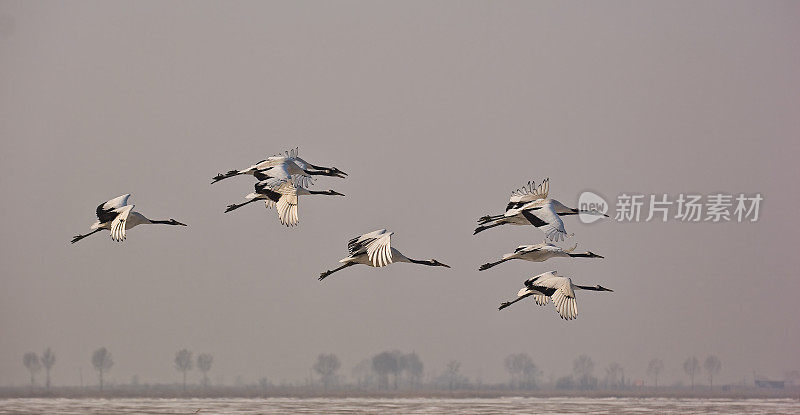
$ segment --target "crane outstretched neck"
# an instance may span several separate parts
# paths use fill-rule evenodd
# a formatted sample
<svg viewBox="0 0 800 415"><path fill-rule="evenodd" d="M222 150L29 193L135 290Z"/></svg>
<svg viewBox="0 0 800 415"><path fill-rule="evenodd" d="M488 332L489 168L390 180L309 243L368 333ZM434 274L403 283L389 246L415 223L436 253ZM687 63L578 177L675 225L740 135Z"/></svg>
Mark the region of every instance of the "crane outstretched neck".
<svg viewBox="0 0 800 415"><path fill-rule="evenodd" d="M409 262L417 264L425 265L430 266L440 266L449 268L451 267L447 265L440 262L435 259L425 260L418 260L410 258L407 258Z"/></svg>
<svg viewBox="0 0 800 415"><path fill-rule="evenodd" d="M155 224L178 225L181 226L189 226L185 224L177 221L178 220L173 219L169 219L167 220L150 220L150 223Z"/></svg>
<svg viewBox="0 0 800 415"><path fill-rule="evenodd" d="M318 191L308 190L308 193L313 195L314 194L329 195L333 195L346 196L333 190Z"/></svg>
<svg viewBox="0 0 800 415"><path fill-rule="evenodd" d="M613 292L613 290L603 287L599 285L595 286L587 286L575 285L575 287L582 290L601 291L608 291Z"/></svg>
<svg viewBox="0 0 800 415"><path fill-rule="evenodd" d="M588 252L580 253L569 253L567 254L571 257L577 257L596 258L604 258L603 256L595 254L590 251L586 251Z"/></svg>
<svg viewBox="0 0 800 415"><path fill-rule="evenodd" d="M342 171L335 167L330 167L318 166L308 163L306 164L310 167L318 172L307 171L308 174L317 175L323 175L342 178L345 178L348 174Z"/></svg>

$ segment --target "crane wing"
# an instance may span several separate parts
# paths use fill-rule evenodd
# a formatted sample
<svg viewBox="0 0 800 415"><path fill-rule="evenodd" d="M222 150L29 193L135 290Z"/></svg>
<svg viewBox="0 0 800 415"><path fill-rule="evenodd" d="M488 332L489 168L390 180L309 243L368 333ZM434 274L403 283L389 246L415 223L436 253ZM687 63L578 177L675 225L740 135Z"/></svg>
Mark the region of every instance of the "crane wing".
<svg viewBox="0 0 800 415"><path fill-rule="evenodd" d="M299 222L297 211L298 198L297 196L296 189L292 185L291 190L283 190L279 192L282 194L276 205L279 218L282 224L289 226L296 226Z"/></svg>
<svg viewBox="0 0 800 415"><path fill-rule="evenodd" d="M283 164L287 160L287 156L271 156L266 159L261 161L250 167L259 170L263 170Z"/></svg>
<svg viewBox="0 0 800 415"><path fill-rule="evenodd" d="M542 306L546 305L549 301L549 297L542 293L538 293L540 294L534 294L533 296L535 301L537 305Z"/></svg>
<svg viewBox="0 0 800 415"><path fill-rule="evenodd" d="M280 188L289 182L289 177L280 178L276 177L270 177L256 183L254 187L257 193L263 193L267 191L277 192Z"/></svg>
<svg viewBox="0 0 800 415"><path fill-rule="evenodd" d="M520 207L526 203L547 198L549 191L549 178L547 178L537 187L534 181L529 181L526 186L524 186L512 192L509 202L506 209L507 210Z"/></svg>
<svg viewBox="0 0 800 415"><path fill-rule="evenodd" d="M521 245L516 248L514 252L516 253L521 252L533 252L537 251L546 250L550 248L555 246L544 241L544 243L524 245Z"/></svg>
<svg viewBox="0 0 800 415"><path fill-rule="evenodd" d="M291 175L291 180L294 185L298 186L302 186L307 188L313 185L313 179L306 171L307 167L304 162L301 166L293 156L284 163L284 167L288 173L290 170L299 171L301 173Z"/></svg>
<svg viewBox="0 0 800 415"><path fill-rule="evenodd" d="M245 199L249 200L254 199L264 199L266 208L272 208L280 198L283 195L266 187L260 188L257 182L256 187L256 192L253 192L245 196Z"/></svg>
<svg viewBox="0 0 800 415"><path fill-rule="evenodd" d="M557 290L551 297L558 313L564 320L571 320L576 318L578 314L577 306L574 295L572 297L568 296L561 290Z"/></svg>
<svg viewBox="0 0 800 415"><path fill-rule="evenodd" d="M557 275L557 271L550 271L545 273L539 274L530 278L524 282L525 285L531 287L538 285L539 287L550 288L543 285L536 283L545 279L554 278L561 278Z"/></svg>
<svg viewBox="0 0 800 415"><path fill-rule="evenodd" d="M520 245L514 250L514 254L522 251L529 252L534 251L537 249L537 245Z"/></svg>
<svg viewBox="0 0 800 415"><path fill-rule="evenodd" d="M309 170L310 168L309 164L303 159L295 156L291 158L294 163L300 168L305 171Z"/></svg>
<svg viewBox="0 0 800 415"><path fill-rule="evenodd" d="M549 194L549 178L547 178L543 180L543 181L537 188L537 189L534 195L540 199L547 199L547 198Z"/></svg>
<svg viewBox="0 0 800 415"><path fill-rule="evenodd" d="M348 252L353 255L359 252L365 252L366 246L375 239L386 233L392 233L384 229L381 229L358 236L348 241Z"/></svg>
<svg viewBox="0 0 800 415"><path fill-rule="evenodd" d="M548 290L544 290L540 287L535 287L531 285L528 285L526 280L526 287L519 290L518 297L522 297L533 296L536 304L541 306L547 304L549 298L546 292Z"/></svg>
<svg viewBox="0 0 800 415"><path fill-rule="evenodd" d="M382 267L392 263L392 252L390 244L392 232L388 232L375 239L367 245L367 254L369 259L375 267Z"/></svg>
<svg viewBox="0 0 800 415"><path fill-rule="evenodd" d="M114 210L124 206L128 204L128 200L131 194L125 194L118 197L105 202L97 206L96 213L98 218L101 223L111 222L118 214Z"/></svg>
<svg viewBox="0 0 800 415"><path fill-rule="evenodd" d="M571 279L557 275L555 271L540 275L528 281L534 289L539 289L549 294L554 304L559 315L566 320L571 320L576 318L578 313L574 290L572 287Z"/></svg>
<svg viewBox="0 0 800 415"><path fill-rule="evenodd" d="M265 167L262 169L256 169L252 171L253 175L260 181L272 180L273 186L278 186L284 181L291 181L293 184L307 187L313 183L313 179L309 174L305 173L305 169L298 165L294 159L281 156L273 158L281 161L268 160L258 165Z"/></svg>
<svg viewBox="0 0 800 415"><path fill-rule="evenodd" d="M116 209L117 214L116 218L112 221L110 229L110 234L112 239L118 242L124 241L126 238L126 225L128 217L134 205L127 205L120 208Z"/></svg>
<svg viewBox="0 0 800 415"><path fill-rule="evenodd" d="M270 167L272 163L268 160L261 160L246 168L238 171L234 170L229 172L229 174L251 174L260 170L266 169Z"/></svg>
<svg viewBox="0 0 800 415"><path fill-rule="evenodd" d="M547 238L553 241L563 240L568 236L565 229L563 221L555 211L552 203L548 202L543 204L539 207L534 207L530 209L522 208L521 214L535 226L544 232Z"/></svg>

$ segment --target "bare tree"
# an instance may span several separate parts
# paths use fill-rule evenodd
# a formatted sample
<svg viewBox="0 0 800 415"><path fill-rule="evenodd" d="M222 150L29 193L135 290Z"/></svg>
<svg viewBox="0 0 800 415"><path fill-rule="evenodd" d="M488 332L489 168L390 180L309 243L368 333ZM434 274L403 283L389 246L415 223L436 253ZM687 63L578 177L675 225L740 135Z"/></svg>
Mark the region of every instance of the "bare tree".
<svg viewBox="0 0 800 415"><path fill-rule="evenodd" d="M35 382L35 374L41 370L41 364L39 358L37 354L33 352L26 352L23 357L23 363L26 368L30 373L30 377L31 389L33 389Z"/></svg>
<svg viewBox="0 0 800 415"><path fill-rule="evenodd" d="M197 368L201 371L203 375L203 379L202 381L204 388L208 386L208 379L207 374L210 370L213 362L213 356L207 353L204 353L197 356Z"/></svg>
<svg viewBox="0 0 800 415"><path fill-rule="evenodd" d="M270 383L267 377L261 377L258 381L258 383L262 391L262 398L266 399L267 397L267 390L270 384Z"/></svg>
<svg viewBox="0 0 800 415"><path fill-rule="evenodd" d="M188 371L192 370L193 366L193 359L192 352L186 349L182 349L175 353L174 363L176 370L182 373L182 380L183 378L182 387L183 391L187 390L186 389L186 376Z"/></svg>
<svg viewBox="0 0 800 415"><path fill-rule="evenodd" d="M709 379L709 384L711 389L713 389L713 380L714 376L718 374L721 369L721 361L717 357L713 355L709 355L705 360L703 365Z"/></svg>
<svg viewBox="0 0 800 415"><path fill-rule="evenodd" d="M591 358L585 355L581 355L573 361L573 374L575 375L578 386L582 389L588 389L596 387L597 379L592 376L594 368L594 364Z"/></svg>
<svg viewBox="0 0 800 415"><path fill-rule="evenodd" d="M664 364L662 360L658 358L652 358L648 365L647 374L654 377L654 383L655 387L658 387L658 377L663 370Z"/></svg>
<svg viewBox="0 0 800 415"><path fill-rule="evenodd" d="M506 369L511 376L511 384L512 388L532 389L536 386L537 379L541 372L539 370L528 355L524 353L510 354L505 358L504 363Z"/></svg>
<svg viewBox="0 0 800 415"><path fill-rule="evenodd" d="M417 387L421 382L424 369L423 363L417 354L412 351L411 353L403 355L401 367L406 372L409 384L413 387Z"/></svg>
<svg viewBox="0 0 800 415"><path fill-rule="evenodd" d="M379 376L379 386L387 390L389 384L388 379L389 374L394 374L394 388L397 389L397 376L400 371L400 363L398 358L401 353L394 351L390 352L388 351L384 351L373 357L372 364L373 371Z"/></svg>
<svg viewBox="0 0 800 415"><path fill-rule="evenodd" d="M461 364L458 360L450 360L446 365L444 373L439 377L438 383L446 385L448 389L452 390L462 386L468 382L467 378L461 374L460 370Z"/></svg>
<svg viewBox="0 0 800 415"><path fill-rule="evenodd" d="M100 390L103 390L104 382L103 375L114 365L113 359L111 353L104 347L102 347L96 350L95 350L92 356L92 364L94 368L98 371L99 381Z"/></svg>
<svg viewBox="0 0 800 415"><path fill-rule="evenodd" d="M605 381L607 387L612 388L617 388L621 387L624 380L624 368L618 363L612 361L605 370L606 374Z"/></svg>
<svg viewBox="0 0 800 415"><path fill-rule="evenodd" d="M46 390L49 391L51 382L50 381L50 373L51 369L54 365L56 360L56 356L52 351L50 347L47 347L42 356L41 359L42 366L45 368L46 376Z"/></svg>
<svg viewBox="0 0 800 415"><path fill-rule="evenodd" d="M326 391L332 383L333 384L336 378L336 373L341 366L340 361L336 355L331 353L332 354L320 354L312 368L320 377L321 381Z"/></svg>
<svg viewBox="0 0 800 415"><path fill-rule="evenodd" d="M691 381L691 385L692 391L694 388L694 379L696 374L700 371L700 367L698 359L695 357L690 357L685 360L684 365L683 364L685 373L690 376Z"/></svg>
<svg viewBox="0 0 800 415"><path fill-rule="evenodd" d="M352 375L356 380L359 388L363 388L373 383L374 372L372 359L367 358L363 360L354 366L351 371Z"/></svg>

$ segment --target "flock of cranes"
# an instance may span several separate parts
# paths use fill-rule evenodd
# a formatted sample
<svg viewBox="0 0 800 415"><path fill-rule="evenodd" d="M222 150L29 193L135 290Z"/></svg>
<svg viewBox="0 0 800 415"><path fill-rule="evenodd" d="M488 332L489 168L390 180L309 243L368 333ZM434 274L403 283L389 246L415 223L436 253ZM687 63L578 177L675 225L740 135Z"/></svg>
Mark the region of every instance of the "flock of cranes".
<svg viewBox="0 0 800 415"><path fill-rule="evenodd" d="M564 249L547 241L559 241L573 235L567 234L561 216L584 214L601 214L594 211L583 211L576 208L570 208L556 200L549 198L549 179L545 179L538 187L531 180L526 186L512 192L505 213L496 215L487 215L478 219L479 226L475 229L474 234L490 228L506 224L523 225L532 225L544 233L545 241L539 244L518 246L513 253L506 254L498 261L484 264L479 267L479 271L483 271L510 260L519 259L534 262L541 262L554 257L604 258L590 251L582 253L572 253L578 244L571 248ZM536 303L541 306L548 303L548 298L552 300L560 317L566 320L576 319L578 313L574 290L613 291L599 285L587 286L575 285L569 277L558 275L556 271L550 271L527 279L524 283L525 287L518 291L516 299L501 303L499 311L525 298L533 296Z"/></svg>
<svg viewBox="0 0 800 415"><path fill-rule="evenodd" d="M245 205L263 199L267 208L275 206L280 222L287 226L295 226L300 223L297 211L298 195L309 195L316 194L345 196L333 190L319 191L306 190L313 182L312 176L319 175L343 178L348 175L334 167L323 167L310 164L298 156L298 149L296 148L279 156L273 156L258 162L243 170L231 170L224 174L220 173L212 179L212 184L227 178L239 175L253 175L258 181L254 186L255 191L245 196L246 202L228 205L225 211L227 213Z"/></svg>
<svg viewBox="0 0 800 415"><path fill-rule="evenodd" d="M545 239L543 243L518 246L514 252L503 255L500 260L480 265L479 272L511 260L518 259L534 262L542 262L555 257L604 258L592 252L574 253L577 244L567 250L547 241L562 241L573 235L567 233L561 216L600 213L570 208L549 197L549 178L536 186L533 181L513 192L503 214L482 216L473 234L505 224L532 225L544 233ZM344 178L348 175L335 167L324 167L311 164L300 158L296 148L279 155L269 157L241 170L233 170L213 176L211 184L239 175L250 175L255 177L254 191L245 196L246 202L228 205L225 212L229 212L256 201L263 200L267 208L275 207L280 221L285 226L296 226L299 222L298 209L298 195L318 195L345 196L333 190L315 191L306 189L314 183L314 175ZM403 262L430 266L451 267L435 259L424 260L407 257L391 245L393 232L381 229L350 239L348 243L348 256L339 261L339 267L321 273L318 279L321 281L336 272L357 264L380 268L396 262ZM570 321L578 316L575 290L612 291L599 285L587 286L573 284L570 278L559 275L554 270L528 278L514 300L502 302L500 310L532 295L537 305L544 305L552 300L560 317ZM187 225L174 219L152 220L133 210L134 205L128 203L129 193L100 204L96 209L97 221L90 226L91 232L73 237L72 244L102 230L109 230L112 241L125 241L129 229L141 224Z"/></svg>

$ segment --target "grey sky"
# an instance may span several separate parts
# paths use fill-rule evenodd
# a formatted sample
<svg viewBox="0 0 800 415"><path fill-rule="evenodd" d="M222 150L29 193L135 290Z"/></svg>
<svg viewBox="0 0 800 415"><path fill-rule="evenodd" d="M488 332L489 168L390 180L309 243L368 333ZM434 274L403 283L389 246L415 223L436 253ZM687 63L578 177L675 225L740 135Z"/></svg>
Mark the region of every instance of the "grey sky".
<svg viewBox="0 0 800 415"><path fill-rule="evenodd" d="M4 2L0 2L0 186L4 213L0 218L0 384L25 383L22 353L51 346L57 355L53 384L77 384L79 366L91 382L90 354L105 345L117 361L107 378L125 383L135 373L142 382L177 381L171 361L179 347L215 355L211 376L302 380L319 352L337 353L346 372L358 361L385 349L417 350L430 373L440 371L448 359L461 359L464 373L488 381L506 380L501 361L509 353L528 351L546 375L567 373L580 352L594 357L597 375L612 360L622 363L629 377L642 378L652 356L664 359L666 381L686 380L681 367L686 356L717 354L722 362L721 383L749 379L754 369L773 378L800 367L798 221L800 105L800 4L793 2L169 2ZM477 267L522 243L540 243L542 234L531 227L506 227L471 236L477 216L501 211L512 188L550 176L552 196L572 206L583 189L614 197L622 193L761 193L765 198L758 223L581 223L575 218L565 219L572 243L606 256L606 260L553 260L539 264L516 261L479 273ZM295 146L312 163L337 166L351 175L346 179L321 179L315 188L340 190L347 198L307 197L300 201L301 226L289 230L259 204L223 215L223 209L252 190L251 177L238 177L210 186L210 176ZM526 277L553 269L574 277L574 282L609 286L615 293L578 293L579 319L565 323L553 310L525 302L498 313L496 305L515 294ZM315 278L345 255L348 238L382 227L395 231L395 246L409 256L440 259L453 269L396 265L380 270L354 266L320 283ZM120 245L103 233L70 246L70 236L88 231L96 204L129 191L138 210L152 218L176 218L190 227L139 227Z"/></svg>

